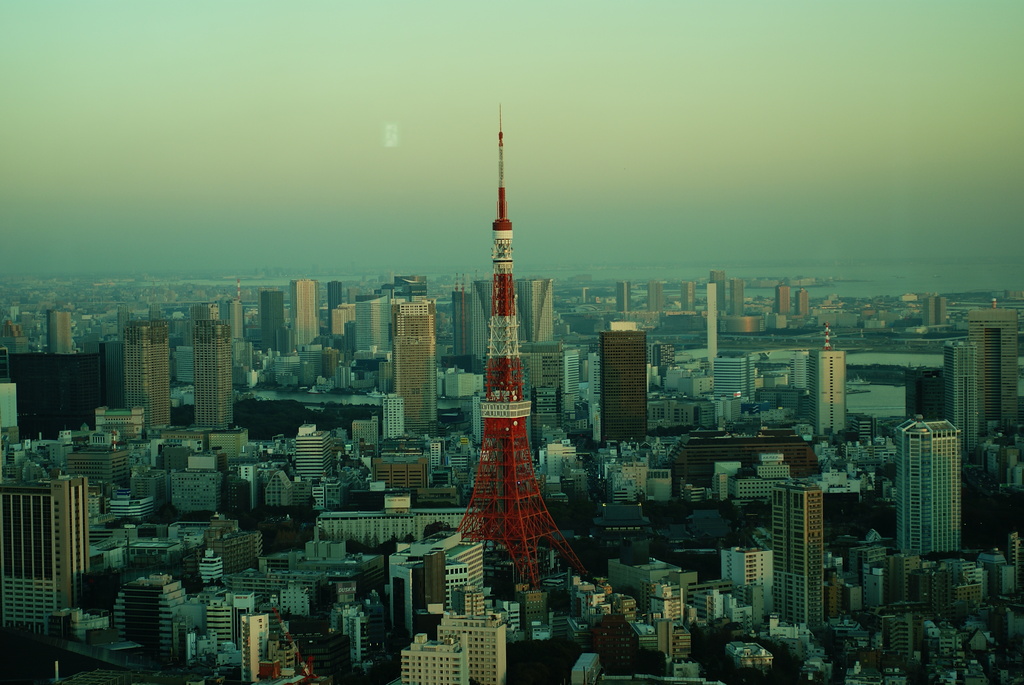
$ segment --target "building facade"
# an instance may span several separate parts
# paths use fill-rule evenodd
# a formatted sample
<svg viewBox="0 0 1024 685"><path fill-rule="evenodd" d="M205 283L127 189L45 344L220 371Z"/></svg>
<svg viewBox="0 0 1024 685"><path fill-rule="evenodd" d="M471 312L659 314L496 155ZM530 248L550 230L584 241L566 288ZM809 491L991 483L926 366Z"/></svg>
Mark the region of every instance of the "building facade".
<svg viewBox="0 0 1024 685"><path fill-rule="evenodd" d="M614 330L600 332L601 378L601 438L602 442L628 440L641 441L645 438L647 429L647 399L646 332L634 330Z"/></svg>
<svg viewBox="0 0 1024 685"><path fill-rule="evenodd" d="M980 418L977 349L975 344L969 341L946 341L943 348L943 369L942 374L944 407L941 416L961 431L961 445L965 454L972 454L977 446L981 428ZM927 413L919 412L927 419L940 418Z"/></svg>
<svg viewBox="0 0 1024 685"><path fill-rule="evenodd" d="M223 429L229 428L233 422L232 351L230 325L222 320L195 320L193 337L194 359L195 425L208 428Z"/></svg>
<svg viewBox="0 0 1024 685"><path fill-rule="evenodd" d="M129 322L125 330L124 353L125 402L128 407L142 407L145 415L145 428L170 424L170 379L168 326L165 320L135 320Z"/></svg>
<svg viewBox="0 0 1024 685"><path fill-rule="evenodd" d="M1017 386L1018 378L1018 312L1012 309L993 308L968 311L968 341L975 345L977 354L978 401L981 427L991 426L1006 427L1016 423L1018 408Z"/></svg>
<svg viewBox="0 0 1024 685"><path fill-rule="evenodd" d="M309 279L291 280L292 327L295 335L296 345L308 345L319 335L319 296L318 281Z"/></svg>
<svg viewBox="0 0 1024 685"><path fill-rule="evenodd" d="M918 418L905 421L897 430L896 496L897 532L897 547L905 553L916 554L960 550L961 506L961 463L960 430L947 421L925 421Z"/></svg>
<svg viewBox="0 0 1024 685"><path fill-rule="evenodd" d="M823 495L819 486L792 481L774 486L772 493L773 595L773 608L782 620L796 624L819 625L823 619L823 554L824 550Z"/></svg>
<svg viewBox="0 0 1024 685"><path fill-rule="evenodd" d="M816 435L839 435L846 429L846 354L844 350L823 349L811 351L808 360L808 384L811 394L812 423Z"/></svg>
<svg viewBox="0 0 1024 685"><path fill-rule="evenodd" d="M431 299L409 302L396 302L393 306L394 351L393 352L395 391L404 401L405 430L411 433L433 435L437 433L437 369L435 323L435 303Z"/></svg>

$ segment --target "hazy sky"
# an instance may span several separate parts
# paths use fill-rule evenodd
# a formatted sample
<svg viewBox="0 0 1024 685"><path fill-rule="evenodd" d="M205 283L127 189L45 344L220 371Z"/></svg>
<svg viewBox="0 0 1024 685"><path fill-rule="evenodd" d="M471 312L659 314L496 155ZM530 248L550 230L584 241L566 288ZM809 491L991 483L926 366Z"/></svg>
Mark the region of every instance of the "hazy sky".
<svg viewBox="0 0 1024 685"><path fill-rule="evenodd" d="M723 267L760 260L823 263L909 254L925 259L1024 258L1024 2L1010 1L719 2L347 2L124 2L8 2L0 4L0 242L6 271L213 268L246 273L266 265L388 269L425 272L489 270L489 226L494 215L497 111L503 104L510 214L515 225L517 267L530 273L554 265L703 263Z"/></svg>

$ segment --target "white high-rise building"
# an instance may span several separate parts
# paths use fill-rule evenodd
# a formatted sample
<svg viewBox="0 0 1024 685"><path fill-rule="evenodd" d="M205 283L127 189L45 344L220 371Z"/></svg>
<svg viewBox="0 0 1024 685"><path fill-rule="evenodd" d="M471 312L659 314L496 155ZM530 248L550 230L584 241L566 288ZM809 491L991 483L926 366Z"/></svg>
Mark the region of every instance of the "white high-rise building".
<svg viewBox="0 0 1024 685"><path fill-rule="evenodd" d="M383 398L382 405L382 437L386 439L399 437L405 434L405 404L404 400L400 395L394 394L388 394Z"/></svg>
<svg viewBox="0 0 1024 685"><path fill-rule="evenodd" d="M355 306L356 338L355 343L357 351L367 351L374 349L381 351L390 350L391 328L391 299L385 295L374 299L357 302Z"/></svg>
<svg viewBox="0 0 1024 685"><path fill-rule="evenodd" d="M553 340L553 279L522 279L515 282L517 316L519 323L519 334L521 342L541 342Z"/></svg>
<svg viewBox="0 0 1024 685"><path fill-rule="evenodd" d="M425 633L417 633L408 648L401 650L401 682L405 685L469 685L469 669L466 649L460 641L449 638L444 640L430 641Z"/></svg>
<svg viewBox="0 0 1024 685"><path fill-rule="evenodd" d="M563 361L562 366L563 380L562 384L563 390L562 403L565 413L574 413L576 403L580 398L580 365L579 350L574 348L564 348L563 353Z"/></svg>
<svg viewBox="0 0 1024 685"><path fill-rule="evenodd" d="M716 397L726 397L753 398L755 391L755 372L754 356L746 353L729 353L723 352L718 355L715 361L714 372L714 393Z"/></svg>
<svg viewBox="0 0 1024 685"><path fill-rule="evenodd" d="M808 388L808 369L810 352L807 350L795 350L791 352L790 363L790 386L794 388L803 389Z"/></svg>
<svg viewBox="0 0 1024 685"><path fill-rule="evenodd" d="M980 412L978 394L977 367L977 350L974 343L962 340L946 342L943 349L944 418L961 431L961 444L965 454L972 454L977 447L980 428Z"/></svg>
<svg viewBox="0 0 1024 685"><path fill-rule="evenodd" d="M304 424L299 427L295 445L295 471L304 480L315 480L334 474L333 453L333 437L329 431L317 430L316 424Z"/></svg>
<svg viewBox="0 0 1024 685"><path fill-rule="evenodd" d="M960 431L948 421L925 421L917 418L906 421L896 431L897 443L896 482L897 547L905 553L920 554L959 550L961 546L961 460Z"/></svg>
<svg viewBox="0 0 1024 685"><path fill-rule="evenodd" d="M308 345L319 335L319 308L318 281L309 279L291 280L291 291L292 325L295 336L295 345Z"/></svg>
<svg viewBox="0 0 1024 685"><path fill-rule="evenodd" d="M812 424L816 435L837 435L846 429L846 354L844 350L821 349L811 351L808 360L808 385L811 395Z"/></svg>

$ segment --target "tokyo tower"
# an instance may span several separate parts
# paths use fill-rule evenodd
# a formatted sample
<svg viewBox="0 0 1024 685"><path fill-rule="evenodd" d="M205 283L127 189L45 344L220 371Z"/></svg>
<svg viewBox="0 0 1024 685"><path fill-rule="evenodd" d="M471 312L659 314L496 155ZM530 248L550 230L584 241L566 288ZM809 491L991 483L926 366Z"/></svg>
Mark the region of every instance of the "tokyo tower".
<svg viewBox="0 0 1024 685"><path fill-rule="evenodd" d="M483 423L483 443L473 491L467 511L458 528L468 540L488 542L507 551L516 572L516 582L526 582L536 588L540 583L539 542L545 541L579 572L585 573L583 566L555 524L543 500L533 466L525 421L531 412L531 403L524 395L522 363L519 354L518 327L513 276L512 225L507 215L503 170L503 135L499 121L498 146L498 190L497 217L493 224L493 283L488 352L486 364L486 396L481 406Z"/></svg>

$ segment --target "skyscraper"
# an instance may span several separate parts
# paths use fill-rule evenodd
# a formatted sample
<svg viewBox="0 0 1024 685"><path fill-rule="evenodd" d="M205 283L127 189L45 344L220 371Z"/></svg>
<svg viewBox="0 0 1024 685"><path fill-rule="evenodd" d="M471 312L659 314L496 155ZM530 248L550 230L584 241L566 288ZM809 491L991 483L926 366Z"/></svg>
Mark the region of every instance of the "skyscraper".
<svg viewBox="0 0 1024 685"><path fill-rule="evenodd" d="M977 446L980 432L980 420L977 349L974 343L967 341L946 341L943 348L943 357L944 363L942 372L944 409L941 416L960 430L962 448L967 455L972 454ZM925 418L931 420L939 417L925 414Z"/></svg>
<svg viewBox="0 0 1024 685"><path fill-rule="evenodd" d="M292 350L282 350L278 345L278 333L284 326L284 293L278 289L262 288L259 291L259 307L261 342L261 349L266 350L272 349L287 352Z"/></svg>
<svg viewBox="0 0 1024 685"><path fill-rule="evenodd" d="M520 340L530 342L543 342L553 340L553 279L522 279L515 282L515 287L517 299L517 311L520 328Z"/></svg>
<svg viewBox="0 0 1024 685"><path fill-rule="evenodd" d="M403 398L405 414L405 429L410 433L434 435L437 431L437 369L434 300L421 300L411 302L397 302L393 304L393 352L395 393Z"/></svg>
<svg viewBox="0 0 1024 685"><path fill-rule="evenodd" d="M453 334L453 355L460 356L472 354L470 316L471 318L471 293L467 292L460 282L451 293Z"/></svg>
<svg viewBox="0 0 1024 685"><path fill-rule="evenodd" d="M945 418L945 382L943 370L929 367L907 368L905 380L906 397L905 402L905 413L909 416L920 414L931 420Z"/></svg>
<svg viewBox="0 0 1024 685"><path fill-rule="evenodd" d="M846 429L846 362L845 351L832 349L829 339L829 330L826 323L826 344L821 350L811 350L808 360L808 385L811 395L812 424L816 435L837 435Z"/></svg>
<svg viewBox="0 0 1024 685"><path fill-rule="evenodd" d="M789 285L781 284L777 284L775 290L775 313L784 315L788 315L791 311L791 291Z"/></svg>
<svg viewBox="0 0 1024 685"><path fill-rule="evenodd" d="M947 298L935 295L924 298L922 305L922 318L924 326L939 326L947 324Z"/></svg>
<svg viewBox="0 0 1024 685"><path fill-rule="evenodd" d="M291 280L291 291L292 325L295 336L296 345L308 345L319 335L319 300L318 281L309 279Z"/></svg>
<svg viewBox="0 0 1024 685"><path fill-rule="evenodd" d="M404 399L400 396L396 394L389 394L384 396L382 403L382 437L385 439L400 437L405 435L405 410Z"/></svg>
<svg viewBox="0 0 1024 685"><path fill-rule="evenodd" d="M902 423L896 431L897 447L896 480L897 547L905 553L918 554L960 550L961 502L961 464L960 431L947 421L925 421L918 417Z"/></svg>
<svg viewBox="0 0 1024 685"><path fill-rule="evenodd" d="M648 282L647 287L647 311L652 312L659 312L665 310L664 299L663 282L653 280Z"/></svg>
<svg viewBox="0 0 1024 685"><path fill-rule="evenodd" d="M4 541L0 550L0 626L37 633L47 633L51 612L61 609L79 606L82 586L82 575L89 567L88 479L64 476L44 483L0 485L0 534Z"/></svg>
<svg viewBox="0 0 1024 685"><path fill-rule="evenodd" d="M988 424L1004 427L1016 423L1018 408L1017 388L1018 376L1018 315L1016 310L996 308L993 300L993 308L968 311L968 341L976 345L978 368L978 397L981 428L986 428Z"/></svg>
<svg viewBox="0 0 1024 685"><path fill-rule="evenodd" d="M734 316L743 316L745 309L745 299L744 288L745 284L743 279L737 278L729 279L729 313Z"/></svg>
<svg viewBox="0 0 1024 685"><path fill-rule="evenodd" d="M125 402L127 407L143 407L145 414L145 428L168 425L170 421L170 382L168 332L167 322L163 320L135 320L129 322L125 332L124 354Z"/></svg>
<svg viewBox="0 0 1024 685"><path fill-rule="evenodd" d="M387 295L358 301L356 305L356 332L355 349L361 351L368 351L372 349L383 351L390 349L391 341L391 325L392 321L391 300Z"/></svg>
<svg viewBox="0 0 1024 685"><path fill-rule="evenodd" d="M754 398L756 375L756 369L753 355L741 352L721 352L716 358L714 369L714 393L716 397L733 397Z"/></svg>
<svg viewBox="0 0 1024 685"><path fill-rule="evenodd" d="M626 440L643 441L647 433L647 399L646 332L637 330L612 330L600 332L601 378L601 442Z"/></svg>
<svg viewBox="0 0 1024 685"><path fill-rule="evenodd" d="M680 286L680 309L683 311L696 311L696 283L693 281L681 281Z"/></svg>
<svg viewBox="0 0 1024 685"><path fill-rule="evenodd" d="M718 352L718 341L717 337L718 327L718 285L712 281L707 284L707 307L706 311L708 372L713 374L714 362Z"/></svg>
<svg viewBox="0 0 1024 685"><path fill-rule="evenodd" d="M345 291L343 283L344 282L333 280L327 282L326 286L327 290L327 300L328 312L345 303Z"/></svg>
<svg viewBox="0 0 1024 685"><path fill-rule="evenodd" d="M75 352L71 334L71 316L69 311L47 310L47 352L54 354L70 354Z"/></svg>
<svg viewBox="0 0 1024 685"><path fill-rule="evenodd" d="M726 286L726 272L723 270L711 270L709 273L709 286L713 284L715 291L715 300L717 307L716 311L721 314L727 313Z"/></svg>
<svg viewBox="0 0 1024 685"><path fill-rule="evenodd" d="M823 618L823 558L824 546L823 501L822 492L818 486L793 481L773 486L771 494L772 512L773 580L773 608L784 621L811 626L819 625Z"/></svg>
<svg viewBox="0 0 1024 685"><path fill-rule="evenodd" d="M222 429L229 428L233 421L232 356L232 345L229 323L208 319L195 322L193 340L194 358L195 424L200 427Z"/></svg>
<svg viewBox="0 0 1024 685"><path fill-rule="evenodd" d="M810 315L809 300L809 294L807 290L801 287L797 293L796 298L796 311L795 313L797 317L806 317Z"/></svg>
<svg viewBox="0 0 1024 685"><path fill-rule="evenodd" d="M620 281L616 283L616 311L621 312L627 312L632 311L631 300L631 283L628 281Z"/></svg>
<svg viewBox="0 0 1024 685"><path fill-rule="evenodd" d="M469 317L471 353L477 358L483 360L488 354L489 331L493 285L492 280L478 280L473 282L469 310Z"/></svg>
<svg viewBox="0 0 1024 685"><path fill-rule="evenodd" d="M78 428L93 421L96 407L101 406L100 391L99 355L94 353L64 354L27 353L10 355L11 380L17 387L18 425L23 436L36 436L41 432L47 439L55 439L61 430Z"/></svg>
<svg viewBox="0 0 1024 685"><path fill-rule="evenodd" d="M333 453L333 438L330 432L325 430L317 430L316 424L304 424L299 427L295 444L295 471L302 479L311 481L320 479L334 474Z"/></svg>

